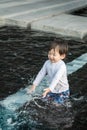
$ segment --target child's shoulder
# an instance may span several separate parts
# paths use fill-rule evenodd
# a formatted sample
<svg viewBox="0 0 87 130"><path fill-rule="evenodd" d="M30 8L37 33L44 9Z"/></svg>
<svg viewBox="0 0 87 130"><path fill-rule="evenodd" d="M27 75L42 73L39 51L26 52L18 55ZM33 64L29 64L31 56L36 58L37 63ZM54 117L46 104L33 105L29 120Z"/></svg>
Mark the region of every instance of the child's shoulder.
<svg viewBox="0 0 87 130"><path fill-rule="evenodd" d="M61 64L66 65L64 61L62 60L61 59Z"/></svg>
<svg viewBox="0 0 87 130"><path fill-rule="evenodd" d="M59 65L66 69L66 65L64 61L62 59L61 61L61 65Z"/></svg>
<svg viewBox="0 0 87 130"><path fill-rule="evenodd" d="M63 60L61 60L58 62L57 63L55 66L58 68L66 68L66 64L65 63Z"/></svg>
<svg viewBox="0 0 87 130"><path fill-rule="evenodd" d="M50 60L46 60L45 63L46 64L50 63Z"/></svg>
<svg viewBox="0 0 87 130"><path fill-rule="evenodd" d="M46 60L44 64L45 66L46 64L46 66L50 64L50 60Z"/></svg>

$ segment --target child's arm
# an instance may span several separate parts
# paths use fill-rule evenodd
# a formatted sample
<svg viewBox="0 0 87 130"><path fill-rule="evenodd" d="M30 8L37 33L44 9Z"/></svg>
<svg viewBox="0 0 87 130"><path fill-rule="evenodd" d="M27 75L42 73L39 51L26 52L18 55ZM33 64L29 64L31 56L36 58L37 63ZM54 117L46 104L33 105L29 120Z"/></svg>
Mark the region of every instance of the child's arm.
<svg viewBox="0 0 87 130"><path fill-rule="evenodd" d="M38 86L46 74L46 61L45 63L37 75L34 81L33 82L34 85Z"/></svg>
<svg viewBox="0 0 87 130"><path fill-rule="evenodd" d="M33 80L33 85L31 87L28 91L28 93L33 93L31 92L35 91L36 85L37 87L46 74L46 61L43 66L37 75L34 81Z"/></svg>
<svg viewBox="0 0 87 130"><path fill-rule="evenodd" d="M66 73L66 66L62 65L61 65L60 69L59 69L52 80L52 81L49 87L51 91L52 93L54 89L58 83L64 73L65 71Z"/></svg>
<svg viewBox="0 0 87 130"><path fill-rule="evenodd" d="M51 92L50 88L47 88L43 90L46 91L42 94L44 99L48 93Z"/></svg>
<svg viewBox="0 0 87 130"><path fill-rule="evenodd" d="M32 85L30 89L28 89L27 93L31 93L35 91L36 85Z"/></svg>

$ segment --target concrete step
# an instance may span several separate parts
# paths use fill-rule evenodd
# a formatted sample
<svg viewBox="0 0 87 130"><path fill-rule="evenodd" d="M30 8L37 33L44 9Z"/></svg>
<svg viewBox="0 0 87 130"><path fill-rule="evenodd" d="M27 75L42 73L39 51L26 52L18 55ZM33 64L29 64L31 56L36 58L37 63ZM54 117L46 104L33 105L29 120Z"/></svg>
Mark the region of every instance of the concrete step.
<svg viewBox="0 0 87 130"><path fill-rule="evenodd" d="M44 19L46 17L52 17L57 15L61 15L62 13L66 13L81 7L85 5L83 4L78 6L78 2L77 4L76 1L72 2L65 2L64 0L64 3L59 3L59 1L56 2L58 3L54 2L54 1L52 2L57 4L48 3L44 3L45 8L44 6L43 8L43 3L41 4L42 6L39 6L37 2L37 4L35 8L34 9L34 5L30 6L32 7L30 9L28 5L28 10L24 11L23 9L22 11L22 8L18 8L19 12L16 13L16 10L15 13L2 15L6 18L10 18L21 19L21 18L26 21L27 20L31 19L30 18L29 16L32 16L32 21L37 18L37 16L39 16L38 19L39 21L39 17L41 20L41 18ZM86 4L87 6L87 1ZM20 11L21 10L21 13Z"/></svg>
<svg viewBox="0 0 87 130"><path fill-rule="evenodd" d="M31 23L31 29L38 30L42 30L48 32L50 32L64 36L66 36L83 39L85 36L86 38L87 32L87 17L75 16L76 15L62 14L61 15L49 18L47 18L43 20L41 20Z"/></svg>
<svg viewBox="0 0 87 130"><path fill-rule="evenodd" d="M9 7L10 9L10 7L19 6L27 4L30 4L35 2L39 2L40 0L27 1L21 1L20 3L20 0L16 0L14 1L10 0L6 1L5 0L1 2L0 0L0 9L7 8Z"/></svg>
<svg viewBox="0 0 87 130"><path fill-rule="evenodd" d="M47 12L47 10L50 14L51 15L52 15L56 13L56 12L60 10L60 11L62 10L64 11L66 7L64 7L68 4L69 5L70 3L70 6L72 2L68 0L63 1L65 0L58 1L60 0L53 0L55 1L51 0L45 0L43 1L37 1L33 3L27 2L24 3L24 5L22 1L19 5L16 6L13 2L13 4L14 6L12 6L8 7L8 5L2 10L0 7L0 16L7 18L10 17L18 16L22 15L22 17L26 15L27 14L26 18L28 15L28 13L35 13L37 10L38 12L37 11L38 15L39 13L42 14L40 13L44 11ZM52 14L51 14L52 10L54 10ZM58 10L55 9L59 8ZM62 6L62 9L59 9L61 8ZM75 0L74 2L76 3ZM11 4L10 2L9 5ZM71 6L70 7L71 9ZM42 16L43 18L43 15Z"/></svg>
<svg viewBox="0 0 87 130"><path fill-rule="evenodd" d="M53 0L31 0L33 1L27 0L23 1L23 0L3 0L4 1L0 1L0 26L5 25L15 25L23 27L27 27L30 26L31 28L32 29L39 30L62 35L67 36L81 38L81 39L85 37L87 34L87 29L86 31L87 23L87 19L83 17L78 16L74 16L69 14L68 13L74 10L76 10L83 7L87 5L87 0Z"/></svg>

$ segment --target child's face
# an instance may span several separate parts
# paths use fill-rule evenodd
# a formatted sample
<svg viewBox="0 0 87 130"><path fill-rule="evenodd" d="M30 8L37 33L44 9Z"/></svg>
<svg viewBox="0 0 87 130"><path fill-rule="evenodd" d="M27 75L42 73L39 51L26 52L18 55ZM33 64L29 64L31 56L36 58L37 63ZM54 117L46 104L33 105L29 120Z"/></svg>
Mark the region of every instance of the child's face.
<svg viewBox="0 0 87 130"><path fill-rule="evenodd" d="M48 57L51 62L54 63L59 62L57 61L61 60L65 58L65 54L60 55L58 47L54 49L51 49L48 53Z"/></svg>

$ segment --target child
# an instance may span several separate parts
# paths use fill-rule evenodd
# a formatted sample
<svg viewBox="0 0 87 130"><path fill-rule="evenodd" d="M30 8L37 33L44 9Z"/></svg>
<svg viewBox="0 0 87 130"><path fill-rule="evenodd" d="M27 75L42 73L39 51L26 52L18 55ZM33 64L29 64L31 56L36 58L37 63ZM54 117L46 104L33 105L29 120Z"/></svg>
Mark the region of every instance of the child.
<svg viewBox="0 0 87 130"><path fill-rule="evenodd" d="M48 76L49 87L45 88L43 93L43 97L45 98L49 98L48 97L53 99L53 102L60 104L64 103L65 99L69 98L69 86L67 78L67 73L66 66L63 60L66 56L68 50L68 46L67 43L61 42L63 41L54 40L51 45L50 48L50 49L48 53L48 60L46 61L36 77L31 88L30 87L29 93L32 93L42 80L47 74Z"/></svg>

